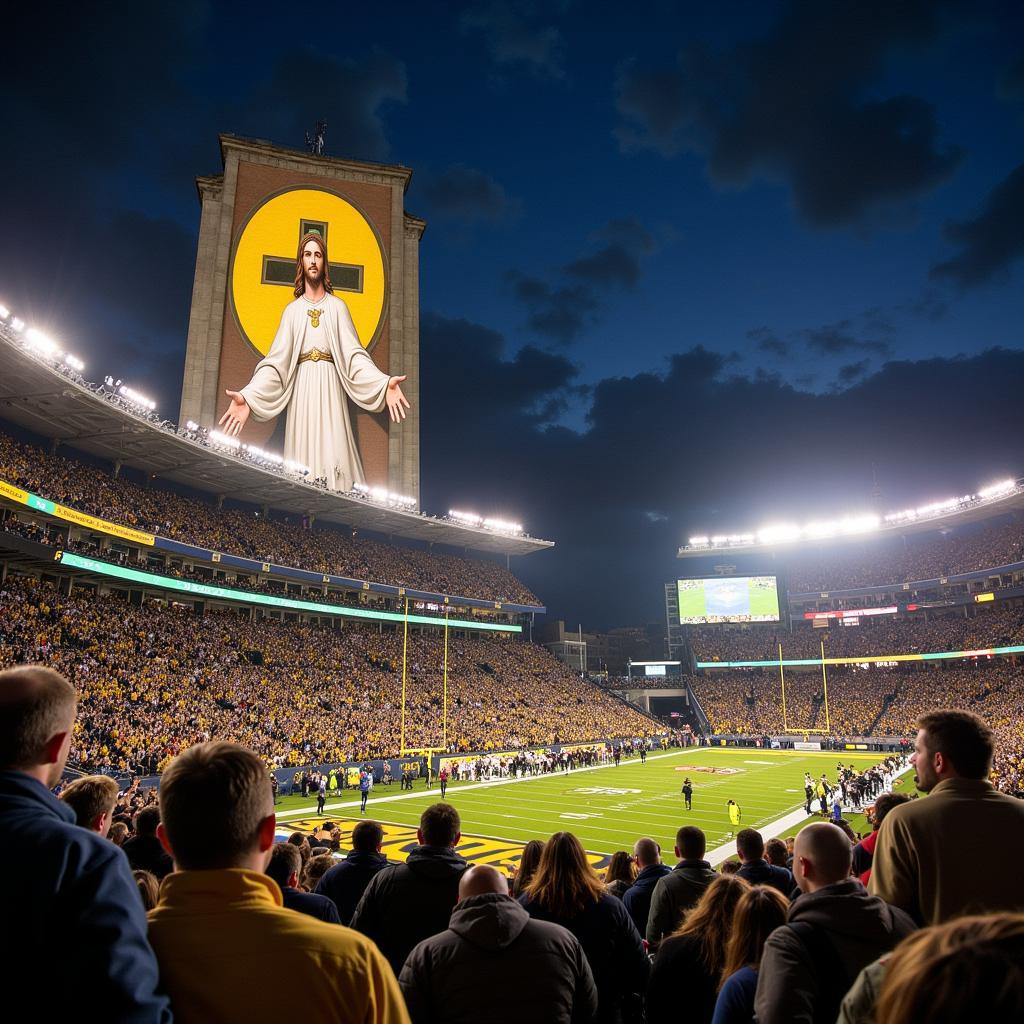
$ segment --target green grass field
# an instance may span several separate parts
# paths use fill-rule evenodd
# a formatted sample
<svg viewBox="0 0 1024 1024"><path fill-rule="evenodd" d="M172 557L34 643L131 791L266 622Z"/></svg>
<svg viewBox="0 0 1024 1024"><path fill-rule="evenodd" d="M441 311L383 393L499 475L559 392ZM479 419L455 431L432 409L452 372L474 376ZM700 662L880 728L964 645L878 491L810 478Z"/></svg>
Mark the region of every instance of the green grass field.
<svg viewBox="0 0 1024 1024"><path fill-rule="evenodd" d="M763 583L751 582L749 589L750 607L751 616L768 616L776 620L779 616L779 607L777 587L775 583L768 581Z"/></svg>
<svg viewBox="0 0 1024 1024"><path fill-rule="evenodd" d="M779 752L744 748L693 748L649 756L646 765L632 759L620 765L490 784L459 783L448 787L448 800L460 811L464 839L460 850L471 859L483 859L500 867L516 862L516 850L529 839L543 839L560 830L574 831L598 864L617 849L630 849L637 838L648 835L661 844L666 860L671 862L675 831L683 824L697 825L707 833L709 850L727 843L731 830L726 806L729 799L737 801L742 811L742 825L764 829L803 806L803 772L835 780L837 760L863 768L882 759L876 754ZM414 830L423 809L440 798L437 783L428 791L420 779L413 793L403 793L396 787L374 787L367 815L392 826L387 853L400 860L405 849L415 842ZM325 818L342 824L345 835L358 817L359 794L347 789L328 801L324 817L314 815L315 800L285 796L278 803L279 833L310 829ZM680 789L687 774L694 785L693 811L685 812ZM780 835L800 827L794 822L776 830Z"/></svg>

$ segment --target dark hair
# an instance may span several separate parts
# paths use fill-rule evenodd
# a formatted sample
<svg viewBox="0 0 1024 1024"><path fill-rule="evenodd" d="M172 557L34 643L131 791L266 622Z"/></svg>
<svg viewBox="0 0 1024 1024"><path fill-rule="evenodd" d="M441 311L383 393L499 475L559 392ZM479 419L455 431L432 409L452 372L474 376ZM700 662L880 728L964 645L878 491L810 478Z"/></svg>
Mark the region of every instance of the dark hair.
<svg viewBox="0 0 1024 1024"><path fill-rule="evenodd" d="M613 853L605 871L605 884L615 881L623 881L631 885L635 879L632 857L628 852L619 850Z"/></svg>
<svg viewBox="0 0 1024 1024"><path fill-rule="evenodd" d="M513 898L518 898L532 879L538 867L544 847L544 842L535 839L527 842L522 851L517 871L513 883L512 892Z"/></svg>
<svg viewBox="0 0 1024 1024"><path fill-rule="evenodd" d="M877 830L885 816L895 807L900 804L910 802L909 794L883 793L877 799L874 805L874 809L872 818L873 822L873 829Z"/></svg>
<svg viewBox="0 0 1024 1024"><path fill-rule="evenodd" d="M198 744L173 759L163 775L160 792L163 820L176 865L185 870L233 868L241 858L256 848L261 824L273 813L273 797L270 779L265 763L255 753L239 745L222 741Z"/></svg>
<svg viewBox="0 0 1024 1024"><path fill-rule="evenodd" d="M589 906L598 902L605 891L578 838L570 832L557 832L545 844L536 873L526 889L526 895L556 919L572 919Z"/></svg>
<svg viewBox="0 0 1024 1024"><path fill-rule="evenodd" d="M441 802L431 805L422 812L420 823L420 829L423 839L423 844L428 846L447 847L453 846L461 829L461 819L456 809L450 804Z"/></svg>
<svg viewBox="0 0 1024 1024"><path fill-rule="evenodd" d="M755 885L743 894L736 905L729 939L726 950L719 987L734 973L744 967L758 968L766 941L771 932L786 923L789 903L779 890L765 885Z"/></svg>
<svg viewBox="0 0 1024 1024"><path fill-rule="evenodd" d="M699 827L687 825L680 828L677 833L675 843L683 859L703 859L706 851L706 835Z"/></svg>
<svg viewBox="0 0 1024 1024"><path fill-rule="evenodd" d="M948 759L959 776L969 779L986 779L990 775L994 748L994 737L992 731L982 718L972 712L944 709L921 716L917 722L917 728L925 733L923 742L929 754L940 752Z"/></svg>
<svg viewBox="0 0 1024 1024"><path fill-rule="evenodd" d="M778 838L770 838L765 845L766 860L774 866L787 867L788 853L785 842Z"/></svg>
<svg viewBox="0 0 1024 1024"><path fill-rule="evenodd" d="M737 834L736 839L737 850L741 857L747 860L753 860L762 857L764 852L764 842L760 833L752 828L744 828Z"/></svg>
<svg viewBox="0 0 1024 1024"><path fill-rule="evenodd" d="M157 827L161 821L161 811L159 806L147 806L137 813L134 820L134 830L137 835L155 835Z"/></svg>
<svg viewBox="0 0 1024 1024"><path fill-rule="evenodd" d="M302 868L302 857L298 847L288 842L275 842L265 873L270 877L283 889L291 876L301 874Z"/></svg>
<svg viewBox="0 0 1024 1024"><path fill-rule="evenodd" d="M352 850L362 852L374 852L383 840L384 832L382 827L378 822L371 820L361 820L355 826L352 833Z"/></svg>
<svg viewBox="0 0 1024 1024"><path fill-rule="evenodd" d="M69 730L74 722L77 701L75 689L65 677L51 668L38 665L23 665L0 672L0 768L25 769L42 763L46 743L58 733Z"/></svg>
<svg viewBox="0 0 1024 1024"><path fill-rule="evenodd" d="M727 860L720 864L718 870L720 874L724 876L735 875L738 871L741 865L737 861L731 860Z"/></svg>
<svg viewBox="0 0 1024 1024"><path fill-rule="evenodd" d="M330 278L328 257L326 241L319 232L307 232L300 240L297 251L296 262L296 273L294 285L294 294L296 298L302 295L305 289L305 277L302 259L304 250L308 242L315 240L320 246L323 256L322 282L326 292L333 293L333 286Z"/></svg>
<svg viewBox="0 0 1024 1024"><path fill-rule="evenodd" d="M692 935L697 943L700 960L708 974L716 978L720 974L737 904L750 887L746 880L738 876L723 874L711 882L696 905L686 912L680 926L673 935Z"/></svg>

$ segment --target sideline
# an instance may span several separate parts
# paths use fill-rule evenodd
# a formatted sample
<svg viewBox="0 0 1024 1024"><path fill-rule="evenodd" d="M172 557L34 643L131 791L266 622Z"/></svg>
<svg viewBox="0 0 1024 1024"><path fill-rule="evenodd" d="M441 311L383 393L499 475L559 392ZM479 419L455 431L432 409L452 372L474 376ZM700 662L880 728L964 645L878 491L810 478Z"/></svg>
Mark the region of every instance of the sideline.
<svg viewBox="0 0 1024 1024"><path fill-rule="evenodd" d="M615 768L614 761L607 763L577 768L567 772L558 771L514 778L501 778L488 781L463 784L451 787L452 792L460 793L467 791L528 782L557 777L567 778L585 772ZM440 791L435 774L433 787L410 791L391 796L372 797L373 806L383 803L418 798L436 792L439 798ZM647 762L678 756L697 750L715 748L703 748L695 746L660 754L649 754L646 759ZM277 815L278 821L318 813L314 804L309 807L287 811ZM326 804L323 812L361 806L361 801L356 799L351 801ZM641 764L640 757L622 758L620 765ZM375 784L374 789L381 785Z"/></svg>
<svg viewBox="0 0 1024 1024"><path fill-rule="evenodd" d="M798 809L794 810L758 829L765 841L778 836L806 820L826 820L814 815L807 815L801 805ZM736 854L736 845L734 839L706 852L705 858L713 867L717 867L723 862ZM912 770L913 766L909 764L893 775L893 780L900 778Z"/></svg>

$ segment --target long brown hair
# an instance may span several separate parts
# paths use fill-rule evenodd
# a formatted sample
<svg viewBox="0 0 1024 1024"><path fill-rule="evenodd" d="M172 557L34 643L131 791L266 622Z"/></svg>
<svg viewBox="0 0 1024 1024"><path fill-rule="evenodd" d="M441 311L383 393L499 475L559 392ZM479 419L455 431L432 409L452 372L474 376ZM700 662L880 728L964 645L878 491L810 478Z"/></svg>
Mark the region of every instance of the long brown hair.
<svg viewBox="0 0 1024 1024"><path fill-rule="evenodd" d="M766 885L755 885L743 894L736 906L733 924L725 952L725 958L718 988L734 973L744 967L758 968L766 940L773 930L786 923L789 903L779 890Z"/></svg>
<svg viewBox="0 0 1024 1024"><path fill-rule="evenodd" d="M524 892L536 872L544 846L543 842L539 840L530 840L524 847L520 859L517 872L513 881L512 894L517 898Z"/></svg>
<svg viewBox="0 0 1024 1024"><path fill-rule="evenodd" d="M526 895L554 917L571 920L589 905L598 902L605 890L596 872L587 860L585 852L577 837L570 832L557 832L545 844L535 876L525 889Z"/></svg>
<svg viewBox="0 0 1024 1024"><path fill-rule="evenodd" d="M926 1020L1021 1020L1024 1016L1024 913L959 918L940 926L923 929L901 942L889 961L876 1006L875 1019L886 1024L906 1024Z"/></svg>
<svg viewBox="0 0 1024 1024"><path fill-rule="evenodd" d="M708 886L698 903L687 914L673 936L693 935L698 944L700 960L709 976L719 977L725 959L725 952L736 907L740 899L751 888L747 880L735 875L721 875Z"/></svg>
<svg viewBox="0 0 1024 1024"><path fill-rule="evenodd" d="M326 292L333 293L333 287L330 277L329 265L326 241L318 232L306 232L299 242L296 259L296 273L294 287L294 294L297 299L305 292L305 278L302 258L305 247L311 241L316 241L321 249L323 256L322 284Z"/></svg>
<svg viewBox="0 0 1024 1024"><path fill-rule="evenodd" d="M616 851L612 855L605 872L605 884L617 881L622 881L630 885L635 881L634 865L631 855L625 851Z"/></svg>

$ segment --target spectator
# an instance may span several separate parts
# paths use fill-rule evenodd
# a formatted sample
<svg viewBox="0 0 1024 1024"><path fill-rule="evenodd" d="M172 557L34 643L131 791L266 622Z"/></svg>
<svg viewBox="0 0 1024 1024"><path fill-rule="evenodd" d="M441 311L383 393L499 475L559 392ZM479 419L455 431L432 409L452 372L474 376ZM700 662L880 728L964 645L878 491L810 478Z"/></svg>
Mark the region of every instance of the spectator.
<svg viewBox="0 0 1024 1024"><path fill-rule="evenodd" d="M159 829L161 840L173 854L176 869L162 884L159 905L150 913L150 938L161 966L161 981L180 1020L284 1020L293 1014L296 988L325 1019L407 1023L408 1015L393 972L373 944L358 934L283 908L278 886L264 873L274 843L275 823L271 785L265 764L251 751L229 742L208 742L191 748L173 760L162 778L161 794L164 817ZM274 983L285 976L289 984Z"/></svg>
<svg viewBox="0 0 1024 1024"><path fill-rule="evenodd" d="M721 985L711 1024L748 1024L753 1019L755 998L761 960L766 941L773 931L785 923L788 901L778 888L767 885L754 885L738 901L726 953Z"/></svg>
<svg viewBox="0 0 1024 1024"><path fill-rule="evenodd" d="M299 849L304 870L312 854L310 843L308 838L304 833L296 831L289 836L287 841Z"/></svg>
<svg viewBox="0 0 1024 1024"><path fill-rule="evenodd" d="M302 891L298 887L300 875L302 871L302 857L297 847L287 842L275 842L265 873L276 882L282 893L283 905L287 908L306 914L326 923L341 924L335 904L325 896Z"/></svg>
<svg viewBox="0 0 1024 1024"><path fill-rule="evenodd" d="M388 865L387 859L381 852L384 832L379 823L373 820L357 821L352 833L352 849L343 861L335 864L327 871L316 886L315 892L330 899L336 907L341 924L348 925L358 903L373 877Z"/></svg>
<svg viewBox="0 0 1024 1024"><path fill-rule="evenodd" d="M92 831L105 838L109 832L119 793L117 782L108 776L99 775L80 778L73 781L61 792L60 799L74 811L77 824Z"/></svg>
<svg viewBox="0 0 1024 1024"><path fill-rule="evenodd" d="M1024 1019L1024 913L961 917L941 926L924 929L899 946L889 961L882 985L875 1018L881 1024L916 1024L920 1021L1019 1021Z"/></svg>
<svg viewBox="0 0 1024 1024"><path fill-rule="evenodd" d="M121 847L127 839L130 833L128 825L123 822L114 822L110 828L107 837L114 845Z"/></svg>
<svg viewBox="0 0 1024 1024"><path fill-rule="evenodd" d="M159 898L159 881L151 872L135 869L132 873L145 911L147 912L155 907Z"/></svg>
<svg viewBox="0 0 1024 1024"><path fill-rule="evenodd" d="M4 926L0 931L0 955L6 976L24 993L45 1001L46 1014L61 1020L81 1016L83 993L91 994L108 1020L143 1023L170 1021L167 999L157 992L158 967L146 938L145 918L127 860L117 847L75 823L75 812L48 792L59 782L67 758L76 716L75 689L58 673L42 666L24 666L0 672L0 869L8 880L4 897ZM55 970L51 955L56 940L72 951Z"/></svg>
<svg viewBox="0 0 1024 1024"><path fill-rule="evenodd" d="M680 924L683 912L696 905L707 888L718 876L704 858L706 850L706 837L702 830L694 826L684 826L677 831L674 851L679 863L665 876L656 882L652 895L648 921L645 931L648 943L652 950L657 948L663 936L672 933Z"/></svg>
<svg viewBox="0 0 1024 1024"><path fill-rule="evenodd" d="M310 857L303 869L301 881L302 887L307 891L314 891L323 876L336 862L332 854L325 851Z"/></svg>
<svg viewBox="0 0 1024 1024"><path fill-rule="evenodd" d="M525 845L521 854L518 869L515 873L512 886L512 896L517 899L522 895L525 888L532 879L539 864L544 845L541 840L530 840Z"/></svg>
<svg viewBox="0 0 1024 1024"><path fill-rule="evenodd" d="M459 885L459 900L452 913L448 930L419 943L408 956L399 979L414 1023L473 1024L484 1019L490 1024L521 1024L525 1021L550 1021L559 1024L589 1024L598 1010L597 992L588 961L578 940L562 926L532 919L525 909L508 895L507 881L493 867L481 865L463 872ZM508 985L510 978L523 983Z"/></svg>
<svg viewBox="0 0 1024 1024"><path fill-rule="evenodd" d="M770 838L765 844L765 858L768 864L790 870L790 855L787 848L786 842L778 838Z"/></svg>
<svg viewBox="0 0 1024 1024"><path fill-rule="evenodd" d="M726 949L737 905L741 897L750 887L744 880L732 874L714 878L704 890L697 904L684 912L686 916L678 930L663 940L656 954L647 995L647 1024L674 1024L683 1019L694 1024L710 1024L714 1013Z"/></svg>
<svg viewBox="0 0 1024 1024"><path fill-rule="evenodd" d="M872 831L854 847L852 871L866 887L869 881L874 852L878 837L878 830L884 818L893 807L906 802L911 798L907 794L883 793L876 800L873 809L868 812L872 827Z"/></svg>
<svg viewBox="0 0 1024 1024"><path fill-rule="evenodd" d="M635 875L633 859L626 851L616 851L612 855L605 871L605 890L621 900L625 893L635 880Z"/></svg>
<svg viewBox="0 0 1024 1024"><path fill-rule="evenodd" d="M835 1021L843 998L861 970L916 929L909 915L868 894L859 880L850 877L852 853L848 838L831 823L820 822L805 826L797 836L793 868L802 895L790 906L787 925L771 933L764 950L755 1003L758 1024L773 1024L792 1021Z"/></svg>
<svg viewBox="0 0 1024 1024"><path fill-rule="evenodd" d="M423 810L417 832L418 845L409 854L404 863L392 865L376 873L369 883L352 916L350 925L373 940L398 973L412 948L421 941L447 929L452 909L457 901L459 880L469 864L454 850L461 837L461 823L457 810L448 803L436 803Z"/></svg>
<svg viewBox="0 0 1024 1024"><path fill-rule="evenodd" d="M623 903L642 937L646 931L652 897L654 889L660 879L671 873L671 869L662 863L660 847L652 838L640 838L634 846L634 858L638 871L636 879L623 895Z"/></svg>
<svg viewBox="0 0 1024 1024"><path fill-rule="evenodd" d="M776 889L788 898L792 895L795 887L792 873L788 869L768 864L764 858L764 842L760 833L752 828L744 828L738 834L736 840L737 852L741 865L737 873L752 885L766 884Z"/></svg>
<svg viewBox="0 0 1024 1024"><path fill-rule="evenodd" d="M135 834L126 841L122 847L133 869L149 871L161 880L174 869L171 857L166 853L157 836L157 831L161 818L160 808L156 805L143 808L137 813L134 820Z"/></svg>
<svg viewBox="0 0 1024 1024"><path fill-rule="evenodd" d="M1024 873L996 872L973 867L978 850L1024 848L1024 802L996 792L989 779L993 752L993 733L977 715L964 711L942 710L920 717L912 760L918 789L931 795L893 808L885 817L879 830L870 882L870 892L909 913L920 924L938 924L965 913L1024 909Z"/></svg>
<svg viewBox="0 0 1024 1024"><path fill-rule="evenodd" d="M598 988L598 1012L594 1019L605 1024L613 1024L631 1016L645 989L649 966L640 936L621 901L607 892L590 863L577 837L567 832L557 832L546 842L537 872L519 900L533 918L563 925L581 942Z"/></svg>

